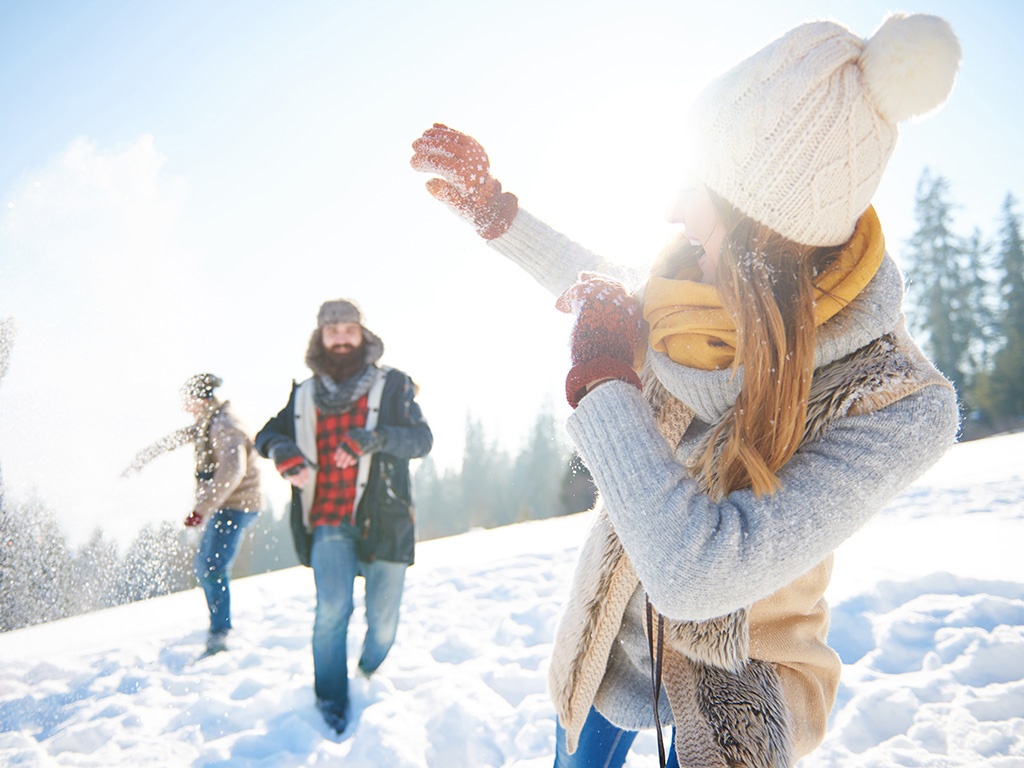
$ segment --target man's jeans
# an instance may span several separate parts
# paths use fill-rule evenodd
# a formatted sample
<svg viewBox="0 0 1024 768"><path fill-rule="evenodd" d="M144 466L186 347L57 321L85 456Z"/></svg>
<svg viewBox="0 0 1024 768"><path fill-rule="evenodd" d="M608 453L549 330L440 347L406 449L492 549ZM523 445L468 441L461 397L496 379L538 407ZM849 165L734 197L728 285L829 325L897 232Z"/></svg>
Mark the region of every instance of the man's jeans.
<svg viewBox="0 0 1024 768"><path fill-rule="evenodd" d="M370 563L359 562L357 557L358 531L354 526L344 523L338 526L317 526L314 530L311 560L316 585L317 601L312 643L314 661L315 691L317 698L345 707L348 700L347 637L349 619L354 609L353 591L355 576L362 575L365 580L365 605L367 629L359 662L360 669L368 674L376 670L388 654L396 636L406 564L376 560Z"/></svg>
<svg viewBox="0 0 1024 768"><path fill-rule="evenodd" d="M592 708L581 732L576 752L569 756L566 743L566 733L560 723L556 723L556 753L554 768L621 768L624 764L630 748L639 732L620 729L608 721L596 709ZM675 730L673 727L671 742L667 756L667 768L678 768L674 745Z"/></svg>
<svg viewBox="0 0 1024 768"><path fill-rule="evenodd" d="M210 614L210 632L225 632L231 628L229 579L231 567L238 553L244 532L255 520L259 513L228 509L220 509L207 521L194 561L195 574L205 594Z"/></svg>

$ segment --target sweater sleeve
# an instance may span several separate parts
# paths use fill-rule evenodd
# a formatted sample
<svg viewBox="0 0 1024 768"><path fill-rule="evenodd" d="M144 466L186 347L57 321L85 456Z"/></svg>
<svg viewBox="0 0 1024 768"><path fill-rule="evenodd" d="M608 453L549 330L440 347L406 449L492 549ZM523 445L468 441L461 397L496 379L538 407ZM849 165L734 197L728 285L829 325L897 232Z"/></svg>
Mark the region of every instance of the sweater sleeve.
<svg viewBox="0 0 1024 768"><path fill-rule="evenodd" d="M819 438L803 445L779 473L780 489L759 499L750 491L736 491L717 503L701 492L659 433L645 401L633 386L613 380L591 391L569 418L568 429L597 484L612 523L657 611L679 620L701 620L724 615L775 592L815 566L911 482L934 464L953 442L959 425L954 392L945 387L929 386L874 413L842 418Z"/></svg>
<svg viewBox="0 0 1024 768"><path fill-rule="evenodd" d="M550 293L557 296L575 283L580 271L593 271L612 276L632 288L637 278L629 269L611 263L593 253L520 208L519 212L508 231L499 238L488 241L488 245L522 268Z"/></svg>
<svg viewBox="0 0 1024 768"><path fill-rule="evenodd" d="M205 519L221 508L224 503L243 480L247 469L247 458L246 441L244 435L234 428L215 420L211 428L211 442L216 468L213 476L210 480L200 482L198 486L196 512Z"/></svg>

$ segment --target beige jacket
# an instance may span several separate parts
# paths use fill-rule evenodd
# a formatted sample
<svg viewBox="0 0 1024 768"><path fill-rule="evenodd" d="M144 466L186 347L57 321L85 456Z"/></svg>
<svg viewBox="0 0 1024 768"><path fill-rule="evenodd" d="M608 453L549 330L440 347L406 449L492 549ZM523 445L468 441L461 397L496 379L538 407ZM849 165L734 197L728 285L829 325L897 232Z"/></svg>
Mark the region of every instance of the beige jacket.
<svg viewBox="0 0 1024 768"><path fill-rule="evenodd" d="M251 439L230 412L229 404L226 402L214 408L195 445L197 488L195 511L205 519L220 509L234 509L244 511L259 511L262 505L258 457Z"/></svg>

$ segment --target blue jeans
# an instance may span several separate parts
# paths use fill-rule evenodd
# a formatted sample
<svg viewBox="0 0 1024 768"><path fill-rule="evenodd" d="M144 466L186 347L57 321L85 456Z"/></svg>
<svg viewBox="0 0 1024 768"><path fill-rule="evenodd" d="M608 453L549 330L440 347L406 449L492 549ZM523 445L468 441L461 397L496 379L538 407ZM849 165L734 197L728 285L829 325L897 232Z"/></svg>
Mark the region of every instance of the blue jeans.
<svg viewBox="0 0 1024 768"><path fill-rule="evenodd" d="M231 628L229 579L231 567L238 553L244 531L255 521L258 513L229 509L219 509L206 523L202 538L194 559L195 574L205 594L210 614L210 631L226 631Z"/></svg>
<svg viewBox="0 0 1024 768"><path fill-rule="evenodd" d="M560 723L556 723L556 753L554 768L621 768L624 764L630 748L638 733L618 728L607 720L596 709L592 707L581 731L577 751L569 756L566 743L566 733ZM678 768L674 747L675 728L672 732L672 744L669 748L667 756L667 767Z"/></svg>
<svg viewBox="0 0 1024 768"><path fill-rule="evenodd" d="M376 670L386 657L396 637L406 564L378 560L368 563L358 561L357 552L359 540L357 528L347 523L336 526L318 526L314 530L311 558L317 597L312 643L314 663L315 691L317 698L345 708L348 699L347 638L348 623L354 608L353 592L355 576L360 575L365 578L365 605L367 629L359 662L360 669L369 674Z"/></svg>

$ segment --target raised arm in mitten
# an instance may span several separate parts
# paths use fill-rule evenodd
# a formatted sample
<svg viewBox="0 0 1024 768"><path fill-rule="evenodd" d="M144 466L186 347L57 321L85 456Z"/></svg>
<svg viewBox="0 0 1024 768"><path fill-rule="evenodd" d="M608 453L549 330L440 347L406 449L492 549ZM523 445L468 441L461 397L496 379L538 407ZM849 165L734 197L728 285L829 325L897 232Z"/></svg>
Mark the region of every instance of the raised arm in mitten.
<svg viewBox="0 0 1024 768"><path fill-rule="evenodd" d="M507 231L518 212L518 201L515 195L503 191L500 182L491 175L488 155L474 138L436 122L433 127L425 131L412 145L415 153L410 162L415 170L436 174L425 185L432 196L448 205L454 212L471 222L480 236L488 240L498 238Z"/></svg>

